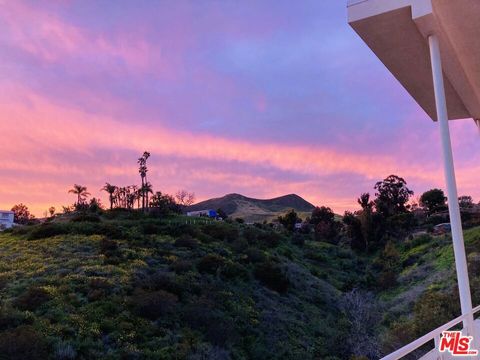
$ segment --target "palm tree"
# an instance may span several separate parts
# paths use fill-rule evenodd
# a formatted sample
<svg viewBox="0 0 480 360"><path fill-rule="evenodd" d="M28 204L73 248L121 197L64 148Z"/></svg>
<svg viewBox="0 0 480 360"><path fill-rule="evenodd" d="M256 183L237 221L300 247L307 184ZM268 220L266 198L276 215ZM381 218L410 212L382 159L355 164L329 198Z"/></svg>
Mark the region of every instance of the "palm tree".
<svg viewBox="0 0 480 360"><path fill-rule="evenodd" d="M135 192L137 203L137 209L140 209L140 201L142 198L142 190L141 188L137 188L136 187Z"/></svg>
<svg viewBox="0 0 480 360"><path fill-rule="evenodd" d="M148 208L148 203L149 205L148 199L149 201L148 193L153 194L153 191L152 184L148 182L146 182L142 187L142 193L145 199L145 203L147 208Z"/></svg>
<svg viewBox="0 0 480 360"><path fill-rule="evenodd" d="M105 191L109 194L110 208L111 209L113 208L114 198L114 194L117 188L118 187L107 182L103 188L101 190Z"/></svg>
<svg viewBox="0 0 480 360"><path fill-rule="evenodd" d="M149 152L145 151L142 156L138 159L137 163L139 164L139 173L141 177L142 184L141 185L142 190L147 183L148 183L146 177L148 171L147 164L147 160L150 156ZM146 193L142 191L142 208L145 209L146 205L148 208L148 199L146 202L145 194Z"/></svg>
<svg viewBox="0 0 480 360"><path fill-rule="evenodd" d="M85 199L91 194L87 192L87 187L81 185L75 184L74 184L73 188L68 191L68 193L72 193L77 195L77 204L82 204L85 200Z"/></svg>

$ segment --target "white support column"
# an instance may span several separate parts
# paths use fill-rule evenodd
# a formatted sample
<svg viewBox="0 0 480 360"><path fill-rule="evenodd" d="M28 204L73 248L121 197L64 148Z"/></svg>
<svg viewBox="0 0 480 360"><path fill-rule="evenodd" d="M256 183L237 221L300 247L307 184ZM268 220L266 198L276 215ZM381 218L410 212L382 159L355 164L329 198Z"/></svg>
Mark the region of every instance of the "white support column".
<svg viewBox="0 0 480 360"><path fill-rule="evenodd" d="M428 37L429 44L435 96L436 102L437 118L440 128L442 146L445 177L447 189L448 204L452 234L453 243L458 284L462 314L471 314L472 308L472 304L465 249L456 182L448 120L447 109L444 86L442 64L438 39L435 34ZM474 336L473 314L464 322L464 326L470 335Z"/></svg>

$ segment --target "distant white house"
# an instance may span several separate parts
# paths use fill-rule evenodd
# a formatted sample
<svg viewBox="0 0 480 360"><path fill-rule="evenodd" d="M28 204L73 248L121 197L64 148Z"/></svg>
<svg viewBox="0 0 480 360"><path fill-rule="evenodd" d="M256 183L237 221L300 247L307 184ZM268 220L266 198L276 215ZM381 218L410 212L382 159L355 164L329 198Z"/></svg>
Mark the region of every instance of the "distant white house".
<svg viewBox="0 0 480 360"><path fill-rule="evenodd" d="M187 214L185 215L192 217L207 217L214 218L218 217L217 211L209 209L207 210L193 211L187 212Z"/></svg>
<svg viewBox="0 0 480 360"><path fill-rule="evenodd" d="M12 227L14 222L14 213L15 212L11 211L0 210L0 229L7 229Z"/></svg>

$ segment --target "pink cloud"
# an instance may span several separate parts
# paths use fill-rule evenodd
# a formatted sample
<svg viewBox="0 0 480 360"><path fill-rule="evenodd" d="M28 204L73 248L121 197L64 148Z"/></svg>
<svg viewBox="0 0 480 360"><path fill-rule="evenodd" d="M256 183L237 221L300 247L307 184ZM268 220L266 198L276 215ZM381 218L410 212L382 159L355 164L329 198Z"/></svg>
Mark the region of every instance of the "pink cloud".
<svg viewBox="0 0 480 360"><path fill-rule="evenodd" d="M358 189L354 195L349 188L343 195L334 183L325 188L319 188L316 178L328 176L333 178L350 174L367 179L371 184L391 173L401 174L412 184L443 185L443 176L440 166L426 172L424 163L412 161L412 154L403 153L404 159L378 152L367 155L320 145L316 146L297 146L274 143L264 144L209 135L200 135L173 130L159 125L131 124L120 123L108 117L90 114L74 109L55 105L44 98L17 86L16 91L29 101L2 103L1 124L16 124L7 132L2 132L0 136L1 168L4 173L0 193L0 207L10 207L15 202L27 202L38 213L52 204L72 202L66 191L73 182L82 182L90 188L95 196L104 196L98 191L104 182L112 178L128 183L137 182L135 158L126 159L114 154L126 151L139 155L146 148L156 156L198 161L198 167L189 169L187 181L176 176L180 172L174 160L164 164L155 163L162 171L152 168L151 179L154 184L161 184L162 190L172 192L187 185L198 193L200 199L209 196L219 195L222 188L232 189L239 188L264 197L280 195L284 193L297 192L314 202L331 206L338 212L355 206L355 196L370 189ZM251 167L268 168L307 176L310 180L287 181L249 172L234 173L222 168L222 164L231 162L242 163ZM475 179L480 169L460 164L458 171L459 183L463 191L478 197ZM207 180L218 193L202 193L202 186ZM203 170L202 166L206 161L219 163L220 168ZM100 152L111 154L112 160L95 160ZM23 174L18 182L18 174Z"/></svg>

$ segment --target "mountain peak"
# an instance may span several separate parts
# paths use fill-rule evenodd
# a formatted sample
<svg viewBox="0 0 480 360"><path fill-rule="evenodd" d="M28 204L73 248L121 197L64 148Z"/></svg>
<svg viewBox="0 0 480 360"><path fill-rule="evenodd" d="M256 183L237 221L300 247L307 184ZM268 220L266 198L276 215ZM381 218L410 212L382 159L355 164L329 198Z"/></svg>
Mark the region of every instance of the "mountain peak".
<svg viewBox="0 0 480 360"><path fill-rule="evenodd" d="M235 218L242 218L247 221L258 222L275 218L291 209L293 209L299 213L311 213L315 206L296 194L289 194L270 199L262 199L250 198L237 193L231 193L219 198L215 198L203 201L188 207L188 211L202 210L207 209L221 209L229 216Z"/></svg>

